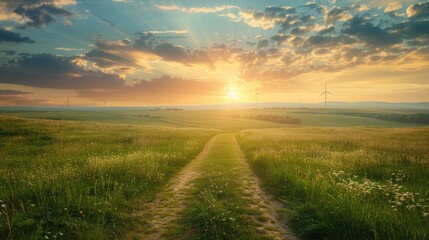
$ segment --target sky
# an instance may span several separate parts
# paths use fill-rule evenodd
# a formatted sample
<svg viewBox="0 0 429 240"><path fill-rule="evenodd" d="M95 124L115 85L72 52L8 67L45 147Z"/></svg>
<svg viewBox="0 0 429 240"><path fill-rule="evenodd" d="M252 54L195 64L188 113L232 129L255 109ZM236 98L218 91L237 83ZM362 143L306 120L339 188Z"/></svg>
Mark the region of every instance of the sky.
<svg viewBox="0 0 429 240"><path fill-rule="evenodd" d="M325 83L330 93L329 99L335 101L429 102L429 1L343 0L298 1L262 0L211 1L191 0L172 1L163 0L0 0L0 105L64 105L67 98L76 106L127 106L231 104L242 102L273 102L322 102Z"/></svg>

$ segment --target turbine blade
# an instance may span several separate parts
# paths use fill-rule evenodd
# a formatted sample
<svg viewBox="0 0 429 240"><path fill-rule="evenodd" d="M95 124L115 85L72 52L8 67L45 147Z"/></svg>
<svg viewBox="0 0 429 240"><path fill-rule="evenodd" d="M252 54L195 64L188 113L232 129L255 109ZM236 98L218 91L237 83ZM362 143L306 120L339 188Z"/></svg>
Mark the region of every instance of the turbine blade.
<svg viewBox="0 0 429 240"><path fill-rule="evenodd" d="M332 94L330 95L335 95L331 93L327 91L327 93Z"/></svg>
<svg viewBox="0 0 429 240"><path fill-rule="evenodd" d="M320 95L319 96L319 97L327 93L325 92L324 92Z"/></svg>

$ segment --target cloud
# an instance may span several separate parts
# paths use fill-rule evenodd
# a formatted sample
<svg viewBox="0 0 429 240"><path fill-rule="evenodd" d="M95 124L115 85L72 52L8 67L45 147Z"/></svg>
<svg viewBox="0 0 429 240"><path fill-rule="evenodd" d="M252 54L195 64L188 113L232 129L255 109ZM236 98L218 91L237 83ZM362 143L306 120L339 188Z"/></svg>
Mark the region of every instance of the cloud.
<svg viewBox="0 0 429 240"><path fill-rule="evenodd" d="M230 9L238 9L239 7L232 5L223 5L211 7L190 7L190 8L174 5L154 5L158 8L165 11L178 11L188 13L212 13L221 12Z"/></svg>
<svg viewBox="0 0 429 240"><path fill-rule="evenodd" d="M406 11L408 17L412 19L421 18L425 18L429 17L429 1L425 2L422 2L414 4L408 7Z"/></svg>
<svg viewBox="0 0 429 240"><path fill-rule="evenodd" d="M57 50L70 52L68 51L82 51L86 49L80 48L70 48L62 47L58 47L54 49Z"/></svg>
<svg viewBox="0 0 429 240"><path fill-rule="evenodd" d="M6 30L0 28L0 43L4 42L17 43L30 43L30 44L34 43L34 41L28 37L22 37L20 34L16 33Z"/></svg>
<svg viewBox="0 0 429 240"><path fill-rule="evenodd" d="M100 20L107 24L111 26L114 26L115 25L112 21L108 19L103 17L99 17Z"/></svg>
<svg viewBox="0 0 429 240"><path fill-rule="evenodd" d="M352 17L345 9L335 6L333 7L327 11L324 17L324 19L326 22L326 23L330 25L334 24L338 21L346 21L352 18Z"/></svg>
<svg viewBox="0 0 429 240"><path fill-rule="evenodd" d="M35 94L32 92L28 92L16 90L14 90L0 89L0 95L22 95Z"/></svg>
<svg viewBox="0 0 429 240"><path fill-rule="evenodd" d="M84 67L80 66L74 57L65 57L48 54L35 54L37 55L22 56L7 64L0 66L0 71L3 75L0 79L0 83L16 84L21 85L37 87L59 89L81 89L116 88L122 86L123 82L117 75L107 74L100 72L85 69Z"/></svg>
<svg viewBox="0 0 429 240"><path fill-rule="evenodd" d="M387 13L391 13L396 11L402 8L402 4L399 2L391 2L393 3L389 3L389 5L385 8L384 12Z"/></svg>
<svg viewBox="0 0 429 240"><path fill-rule="evenodd" d="M259 49L264 48L269 46L269 40L265 38L263 38L259 40L257 44L257 48Z"/></svg>
<svg viewBox="0 0 429 240"><path fill-rule="evenodd" d="M147 31L144 33L151 34L186 34L190 32L187 30L153 30L151 31Z"/></svg>
<svg viewBox="0 0 429 240"><path fill-rule="evenodd" d="M239 15L244 22L250 26L255 27L259 27L265 30L268 30L273 28L278 24L284 23L292 26L298 20L298 16L295 15L296 9L292 7L287 6L279 7L270 6L266 7L264 11L260 11L250 10L240 11Z"/></svg>
<svg viewBox="0 0 429 240"><path fill-rule="evenodd" d="M21 28L32 27L40 28L46 25L55 21L55 17L63 17L64 21L67 25L71 25L70 18L73 14L62 7L76 4L76 0L8 0L4 0L0 5L0 20L8 20L17 22L21 24Z"/></svg>
<svg viewBox="0 0 429 240"><path fill-rule="evenodd" d="M28 97L28 95L32 95L36 93L32 92L31 92L16 90L4 89L0 89L0 105L33 105L31 106L38 105L46 105L48 101L47 99L33 98Z"/></svg>
<svg viewBox="0 0 429 240"><path fill-rule="evenodd" d="M401 42L400 38L379 27L374 26L373 23L369 22L369 21L357 16L355 16L344 24L344 28L341 32L351 36L354 36L366 43L366 44L377 47L385 47L393 45Z"/></svg>
<svg viewBox="0 0 429 240"><path fill-rule="evenodd" d="M321 13L324 11L325 7L320 6L317 2L308 2L304 5L300 6L302 8L306 9L315 10L316 12L320 14Z"/></svg>
<svg viewBox="0 0 429 240"><path fill-rule="evenodd" d="M335 31L335 27L334 26L330 26L328 27L327 27L319 31L318 34L322 35L334 32Z"/></svg>
<svg viewBox="0 0 429 240"><path fill-rule="evenodd" d="M349 45L355 43L356 41L355 39L344 35L336 36L335 36L314 35L308 38L308 42L310 45L321 46L329 47L333 47L341 45Z"/></svg>
<svg viewBox="0 0 429 240"><path fill-rule="evenodd" d="M282 45L282 44L287 42L290 38L292 36L284 34L283 33L281 34L276 34L270 38L272 39L270 40L277 42L278 46Z"/></svg>
<svg viewBox="0 0 429 240"><path fill-rule="evenodd" d="M395 35L404 39L411 40L422 40L426 41L426 45L428 45L429 37L429 21L407 21L400 23L396 24L390 29L393 33Z"/></svg>
<svg viewBox="0 0 429 240"><path fill-rule="evenodd" d="M141 33L138 38L133 41L126 39L112 42L100 39L95 42L93 49L84 56L85 59L95 63L97 67L115 72L120 70L133 71L137 69L147 71L151 70L150 61L160 60L178 63L188 66L197 65L204 65L212 69L214 68L214 64L219 61L227 61L229 57L235 50L222 45L217 45L204 49L198 49L188 48L168 42L162 37L149 33Z"/></svg>
<svg viewBox="0 0 429 240"><path fill-rule="evenodd" d="M118 41L112 41L112 42L101 39L97 39L94 44L94 48L84 55L84 59L94 62L96 67L104 69L107 71L114 71L124 73L131 71L135 68L141 68L144 70L149 70L150 67L147 65L145 59L151 58L155 58L155 56L148 55L144 57L144 54L139 52L134 49L131 40L125 39Z"/></svg>
<svg viewBox="0 0 429 240"><path fill-rule="evenodd" d="M34 27L39 28L45 26L50 23L55 21L54 16L63 16L64 20L67 25L71 25L69 18L72 14L68 11L62 8L57 7L52 4L42 4L41 6L35 7L25 7L22 5L17 8L14 12L21 16L22 16L30 20L21 27Z"/></svg>
<svg viewBox="0 0 429 240"><path fill-rule="evenodd" d="M11 56L16 54L16 51L12 50L0 50L1 53L5 53L6 55Z"/></svg>
<svg viewBox="0 0 429 240"><path fill-rule="evenodd" d="M85 90L78 90L79 97L89 98L97 100L122 101L137 101L149 104L198 104L194 99L205 98L209 98L217 95L223 89L223 84L211 81L211 82L187 79L165 75L159 78L150 79L150 81L142 80L131 86L124 86L115 90L109 91Z"/></svg>
<svg viewBox="0 0 429 240"><path fill-rule="evenodd" d="M47 105L49 100L48 99L34 98L30 98L22 96L16 95L4 95L0 94L0 105L6 106L10 106L15 105L21 106L25 105L28 106Z"/></svg>

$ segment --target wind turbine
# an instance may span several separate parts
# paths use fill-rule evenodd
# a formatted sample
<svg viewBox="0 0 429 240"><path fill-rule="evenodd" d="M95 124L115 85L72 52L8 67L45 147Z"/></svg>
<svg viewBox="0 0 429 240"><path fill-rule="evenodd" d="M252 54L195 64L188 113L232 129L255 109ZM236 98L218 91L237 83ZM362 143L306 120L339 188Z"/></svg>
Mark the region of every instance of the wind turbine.
<svg viewBox="0 0 429 240"><path fill-rule="evenodd" d="M67 111L69 111L70 103L72 103L69 99L68 97L67 99L64 103L68 104L67 105Z"/></svg>
<svg viewBox="0 0 429 240"><path fill-rule="evenodd" d="M327 95L329 94L334 95L328 91L327 92L326 82L325 84L325 90L319 97L323 95L325 95L325 107L326 109L327 101Z"/></svg>
<svg viewBox="0 0 429 240"><path fill-rule="evenodd" d="M254 98L256 99L256 103L258 107L259 102L259 98L260 94L257 90L254 96Z"/></svg>

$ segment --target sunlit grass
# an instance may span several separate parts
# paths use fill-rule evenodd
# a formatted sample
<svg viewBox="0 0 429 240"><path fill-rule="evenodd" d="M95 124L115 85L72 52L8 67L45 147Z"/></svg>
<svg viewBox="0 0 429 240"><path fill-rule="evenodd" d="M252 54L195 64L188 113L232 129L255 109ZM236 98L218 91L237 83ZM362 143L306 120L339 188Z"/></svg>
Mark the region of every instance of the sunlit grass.
<svg viewBox="0 0 429 240"><path fill-rule="evenodd" d="M244 131L239 134L239 141L255 173L262 179L266 189L283 202L288 211L292 226L298 235L306 239L426 239L429 235L429 191L427 187L429 183L429 128L401 129L358 128L296 128L280 130L254 130Z"/></svg>
<svg viewBox="0 0 429 240"><path fill-rule="evenodd" d="M243 198L243 190L240 176L242 175L237 158L238 156L233 144L234 134L224 134L218 136L208 156L204 161L201 168L203 174L201 178L197 180L192 200L185 212L182 220L186 229L191 234L185 239L223 240L236 239L272 239L257 232L256 226L251 217L253 210L248 208L248 204L247 200Z"/></svg>
<svg viewBox="0 0 429 240"><path fill-rule="evenodd" d="M126 222L134 200L141 198L153 198L155 192L176 172L199 153L207 140L215 132L195 129L145 128L132 126L43 120L29 120L1 117L0 122L0 204L0 239L27 239L53 239L57 238L78 239L94 239L115 238L117 232Z"/></svg>

